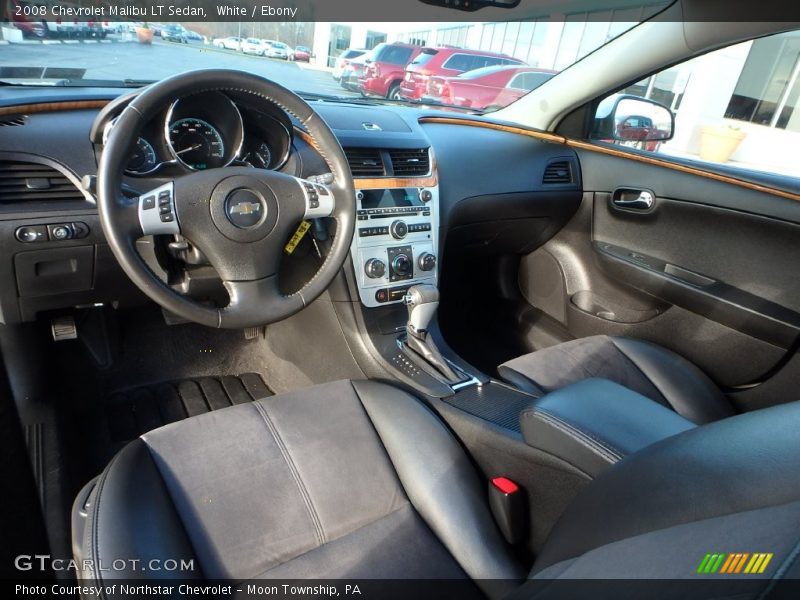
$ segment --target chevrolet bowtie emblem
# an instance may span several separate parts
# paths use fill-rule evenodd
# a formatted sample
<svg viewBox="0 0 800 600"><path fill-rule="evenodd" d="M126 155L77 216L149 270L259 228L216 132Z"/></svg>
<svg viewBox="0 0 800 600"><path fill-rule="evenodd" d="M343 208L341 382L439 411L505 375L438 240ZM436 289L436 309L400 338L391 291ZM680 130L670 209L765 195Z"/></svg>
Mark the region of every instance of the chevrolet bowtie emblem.
<svg viewBox="0 0 800 600"><path fill-rule="evenodd" d="M241 202L229 208L232 215L249 215L259 213L261 210L261 204L254 202Z"/></svg>

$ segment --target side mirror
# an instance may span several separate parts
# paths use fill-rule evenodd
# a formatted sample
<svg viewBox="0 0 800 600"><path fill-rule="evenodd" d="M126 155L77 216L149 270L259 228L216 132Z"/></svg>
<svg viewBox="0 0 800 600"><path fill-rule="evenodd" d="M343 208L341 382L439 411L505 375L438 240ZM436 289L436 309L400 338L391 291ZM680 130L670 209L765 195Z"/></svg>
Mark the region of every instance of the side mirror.
<svg viewBox="0 0 800 600"><path fill-rule="evenodd" d="M591 139L633 142L662 141L672 139L674 132L674 115L669 108L655 101L634 96L626 95L613 95L601 101L597 108L592 131Z"/></svg>

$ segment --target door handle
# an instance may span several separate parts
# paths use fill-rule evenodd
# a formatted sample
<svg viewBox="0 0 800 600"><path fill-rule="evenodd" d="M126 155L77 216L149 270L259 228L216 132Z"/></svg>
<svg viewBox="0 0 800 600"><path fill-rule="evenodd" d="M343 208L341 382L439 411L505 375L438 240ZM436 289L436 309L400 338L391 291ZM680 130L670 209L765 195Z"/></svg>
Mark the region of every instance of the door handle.
<svg viewBox="0 0 800 600"><path fill-rule="evenodd" d="M612 195L612 203L614 206L624 210L642 212L650 211L655 206L655 197L654 193L648 190L637 190L621 188L614 191Z"/></svg>

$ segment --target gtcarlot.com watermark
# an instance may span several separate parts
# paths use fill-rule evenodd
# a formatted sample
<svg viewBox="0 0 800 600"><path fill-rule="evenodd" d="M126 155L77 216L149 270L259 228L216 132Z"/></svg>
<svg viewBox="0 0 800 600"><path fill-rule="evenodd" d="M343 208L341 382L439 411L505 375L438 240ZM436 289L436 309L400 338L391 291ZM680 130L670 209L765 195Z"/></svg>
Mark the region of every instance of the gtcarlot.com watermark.
<svg viewBox="0 0 800 600"><path fill-rule="evenodd" d="M44 571L103 572L129 572L133 571L152 572L191 572L195 570L194 559L152 559L144 561L139 559L116 559L110 562L99 560L84 559L82 560L54 558L50 555L18 555L14 561L15 568L20 571Z"/></svg>

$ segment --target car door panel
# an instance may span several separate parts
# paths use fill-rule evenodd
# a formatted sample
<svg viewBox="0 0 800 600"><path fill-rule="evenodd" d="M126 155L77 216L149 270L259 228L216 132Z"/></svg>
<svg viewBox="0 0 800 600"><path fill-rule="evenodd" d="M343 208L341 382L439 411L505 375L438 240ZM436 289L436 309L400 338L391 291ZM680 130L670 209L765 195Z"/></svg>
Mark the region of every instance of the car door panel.
<svg viewBox="0 0 800 600"><path fill-rule="evenodd" d="M785 358L800 334L800 277L796 276L800 257L800 203L782 195L688 172L621 156L581 149L579 155L584 180L584 198L580 209L569 224L544 246L521 260L519 289L530 304L563 327L564 338L601 334L626 335L663 344L699 365L722 386L735 386L760 380ZM611 193L619 187L652 190L656 199L652 208L644 212L621 210L611 202ZM542 338L532 325L528 342L535 348Z"/></svg>

